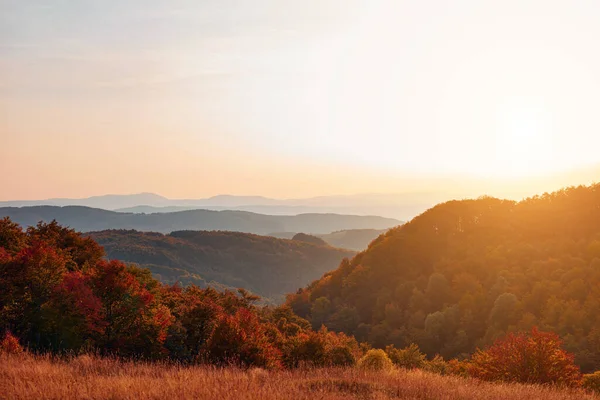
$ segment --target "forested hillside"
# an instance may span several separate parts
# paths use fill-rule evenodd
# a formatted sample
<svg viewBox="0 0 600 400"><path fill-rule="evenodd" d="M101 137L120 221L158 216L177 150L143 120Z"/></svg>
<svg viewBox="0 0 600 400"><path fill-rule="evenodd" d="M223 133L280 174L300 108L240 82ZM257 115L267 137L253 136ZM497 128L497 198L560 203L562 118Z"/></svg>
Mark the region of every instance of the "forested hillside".
<svg viewBox="0 0 600 400"><path fill-rule="evenodd" d="M371 242L379 236L387 231L387 229L354 229L350 230L343 230L334 232L327 234L316 235L334 247L344 248L359 251L365 250Z"/></svg>
<svg viewBox="0 0 600 400"><path fill-rule="evenodd" d="M143 267L150 269L155 276L165 283L195 284L201 287L211 286L221 288L244 288L261 296L277 301L283 300L285 294L294 291L336 267L343 258L353 256L354 252L323 245L236 232L214 231L180 231L165 235L158 233L128 230L109 230L87 234L104 248L108 258L136 263Z"/></svg>
<svg viewBox="0 0 600 400"><path fill-rule="evenodd" d="M7 217L0 221L0 357L10 354L20 354L23 346L30 352L71 354L99 354L132 359L168 359L183 363L246 367L253 366L276 369L281 367L294 368L304 361L316 366L353 365L361 352L354 338L324 330L312 331L308 322L294 315L289 307L258 307L252 303L259 299L245 290L220 292L211 288L203 289L193 285L183 288L179 285L165 285L153 278L150 271L115 260L103 260L104 251L94 240L54 223L41 223L24 231ZM227 236L209 235L212 243L231 242ZM0 383L1 393L13 384ZM192 237L198 234L182 232L181 237Z"/></svg>
<svg viewBox="0 0 600 400"><path fill-rule="evenodd" d="M439 352L444 358L460 357L490 343L507 332L528 330L535 325L543 330L556 332L564 339L567 350L575 353L577 362L585 372L600 368L600 184L587 187L570 188L517 202L485 197L474 200L452 201L438 205L400 227L391 230L374 241L369 248L289 298L288 302L299 315L308 318L314 327L324 326L353 335L378 347L390 345L401 347L414 342L431 356Z"/></svg>
<svg viewBox="0 0 600 400"><path fill-rule="evenodd" d="M382 229L397 226L401 222L395 219L372 216L329 214L269 215L242 211L226 210L222 211L196 210L150 214L137 214L116 212L93 208L77 206L58 207L54 206L36 206L32 207L0 207L0 218L9 217L13 221L25 227L34 226L40 221L49 222L55 220L62 225L84 232L112 229L130 229L166 233L179 230L222 230L263 234L274 232L302 232L311 234L326 233L346 229Z"/></svg>
<svg viewBox="0 0 600 400"><path fill-rule="evenodd" d="M562 348L563 343L555 333L539 331L535 326L528 332L505 335L484 351L478 351L462 360L445 360L438 355L427 359L413 343L401 349L393 346L399 340L424 339L405 329L402 337L389 337L377 345L386 349L374 349L350 336L324 328L316 318L326 316L336 305L322 296L316 299L310 310L311 322L320 329L311 329L311 323L295 314L290 306L259 306L254 304L259 298L246 290L222 291L190 285L186 287L164 284L153 278L149 270L114 260L105 260L103 248L92 239L55 223L41 223L24 231L9 219L0 220L0 365L11 363L12 367L2 372L16 392L23 392L14 382L27 371L18 372L20 363L31 361L49 371L54 369L43 360L65 360L86 374L105 374L108 369L115 371L115 362L128 362L130 366L155 367L148 361L159 360L174 362L178 369L191 365L235 366L239 368L260 367L272 370L301 368L300 373L320 375L327 371L313 368L334 367L358 368L362 377L369 371L388 377L402 369L419 369L442 375L450 374L484 380L541 384L572 388L582 395L587 393L576 388L597 389L598 373L582 376L573 356ZM504 300L495 300L490 320L499 332L497 312L515 320L519 328L531 323L531 318L519 317L518 302L513 309L505 306ZM233 242L230 237L208 232L179 232L169 237L214 244ZM425 334L431 335L432 321L442 321L437 326L438 337L429 336L425 339L441 341L450 313L445 306L440 313L425 318ZM349 328L356 311L343 307L324 322L338 324L335 329ZM363 385L352 381L353 369L347 369L350 379L336 382L347 393L365 394ZM422 305L432 306L432 289L449 299L452 295L449 289L429 283ZM417 392L430 396L439 384L431 382ZM358 335L366 334L371 341L377 326L365 333L363 324L354 329ZM372 279L360 273L352 283L355 287ZM305 291L289 301L296 308L301 305ZM447 224L434 224L442 236L449 233ZM42 377L36 384L54 381L34 367ZM373 244L370 251L390 238L391 234ZM436 251L444 251L441 241L433 244ZM122 232L126 239L140 232ZM351 262L342 262L342 270L351 268ZM452 308L459 313L463 302ZM322 284L323 294L332 288ZM328 281L335 283L335 272ZM156 248L169 245L158 242ZM387 305L384 318L389 319ZM139 365L131 361L144 359ZM401 396L395 389L393 397ZM113 397L106 391L104 397Z"/></svg>
<svg viewBox="0 0 600 400"><path fill-rule="evenodd" d="M315 234L313 235L323 240L333 247L343 248L357 251L361 251L366 249L370 243L380 235L386 232L389 229L350 229L348 230L341 230L325 234ZM290 232L273 232L268 235L279 238L292 239L298 233Z"/></svg>

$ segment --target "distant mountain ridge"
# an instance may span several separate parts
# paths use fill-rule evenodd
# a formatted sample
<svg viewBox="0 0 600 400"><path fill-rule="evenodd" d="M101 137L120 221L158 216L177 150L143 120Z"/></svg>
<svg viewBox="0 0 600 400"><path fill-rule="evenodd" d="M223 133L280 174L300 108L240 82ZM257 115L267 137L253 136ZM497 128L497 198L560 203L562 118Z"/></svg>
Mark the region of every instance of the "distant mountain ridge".
<svg viewBox="0 0 600 400"><path fill-rule="evenodd" d="M82 206L122 212L143 213L160 213L182 211L196 209L225 210L229 209L275 215L294 215L304 213L329 213L359 215L378 215L406 220L430 207L439 201L445 199L440 193L416 193L384 194L364 194L341 196L324 196L300 199L276 199L259 196L249 196L219 195L202 199L171 199L152 193L143 193L128 195L112 195L96 196L80 199L57 198L42 200L10 201L0 201L0 207L48 206Z"/></svg>
<svg viewBox="0 0 600 400"><path fill-rule="evenodd" d="M140 194L122 195L108 195L94 196L80 199L62 198L54 198L42 200L6 201L0 201L0 207L17 207L40 206L83 206L93 208L99 208L108 210L112 210L146 204L152 204L157 207L166 206L170 204L171 200L159 195L152 193L138 193Z"/></svg>
<svg viewBox="0 0 600 400"><path fill-rule="evenodd" d="M399 225L401 222L395 219L372 216L340 215L336 214L303 214L290 216L257 214L249 212L228 210L224 211L194 210L169 213L143 214L121 213L102 209L77 206L35 206L31 207L8 207L0 208L0 218L7 216L24 227L35 225L40 221L49 222L56 219L60 224L85 232L112 229L131 229L167 233L180 230L220 230L253 233L266 235L272 232L302 232L312 234L324 234L339 230L358 229L384 229Z"/></svg>

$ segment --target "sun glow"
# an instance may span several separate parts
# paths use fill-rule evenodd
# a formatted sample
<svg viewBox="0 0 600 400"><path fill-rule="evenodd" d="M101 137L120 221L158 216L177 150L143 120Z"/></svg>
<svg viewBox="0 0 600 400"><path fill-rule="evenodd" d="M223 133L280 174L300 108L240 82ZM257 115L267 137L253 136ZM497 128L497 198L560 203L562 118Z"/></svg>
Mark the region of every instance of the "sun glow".
<svg viewBox="0 0 600 400"><path fill-rule="evenodd" d="M225 192L293 197L340 193L409 190L404 178L424 183L429 176L453 185L455 181L518 182L558 178L575 171L572 178L561 180L560 185L587 183L600 165L600 117L600 52L592 51L600 34L600 2L459 1L451 2L320 0L304 2L256 1L224 5L217 1L200 1L178 6L127 2L116 15L111 6L83 5L75 9L62 2L38 8L22 2L0 2L0 26L10 27L2 31L0 77L0 167L23 166L15 174L5 174L0 195L8 198L83 197L93 193L151 191L175 197L193 197ZM106 168L96 168L108 159L112 161Z"/></svg>
<svg viewBox="0 0 600 400"><path fill-rule="evenodd" d="M515 21L514 30L502 35L491 25L490 29L481 26L482 21L471 21L479 36L467 32L444 34L447 22L438 15L425 27L409 21L398 25L396 17L407 10L393 2L379 2L367 7L360 22L330 45L330 52L322 51L319 68L323 71L303 102L313 106L318 115L308 121L319 121L289 142L291 151L301 154L322 154L324 158L350 159L357 164L393 171L455 174L487 178L514 179L546 176L592 164L597 157L583 142L598 141L596 135L588 135L594 129L589 120L592 104L597 103L597 95L590 90L590 84L597 81L587 62L569 51L560 41L551 42L528 31L527 21ZM576 106L572 99L578 99L581 106ZM289 119L289 113L277 113ZM580 123L587 118L588 125Z"/></svg>
<svg viewBox="0 0 600 400"><path fill-rule="evenodd" d="M494 157L490 160L489 169L490 174L502 177L528 177L545 174L556 170L557 166L554 162L554 153L552 131L548 116L542 110L533 108L516 100L506 111L499 113L494 149Z"/></svg>

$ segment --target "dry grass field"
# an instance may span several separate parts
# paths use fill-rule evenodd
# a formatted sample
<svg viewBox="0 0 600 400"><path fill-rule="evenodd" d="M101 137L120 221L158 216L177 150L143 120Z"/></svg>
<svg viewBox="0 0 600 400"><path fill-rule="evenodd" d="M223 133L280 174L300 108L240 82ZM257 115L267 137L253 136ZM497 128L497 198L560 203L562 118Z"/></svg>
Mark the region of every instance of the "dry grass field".
<svg viewBox="0 0 600 400"><path fill-rule="evenodd" d="M5 399L215 399L223 400L236 399L305 399L309 400L360 399L499 399L590 400L600 398L580 390L568 390L530 385L486 383L452 376L442 376L420 371L367 372L356 369L323 369L269 372L257 369L246 371L235 369L219 369L208 367L191 367L127 362L84 356L67 361L25 354L21 355L0 355L0 398Z"/></svg>

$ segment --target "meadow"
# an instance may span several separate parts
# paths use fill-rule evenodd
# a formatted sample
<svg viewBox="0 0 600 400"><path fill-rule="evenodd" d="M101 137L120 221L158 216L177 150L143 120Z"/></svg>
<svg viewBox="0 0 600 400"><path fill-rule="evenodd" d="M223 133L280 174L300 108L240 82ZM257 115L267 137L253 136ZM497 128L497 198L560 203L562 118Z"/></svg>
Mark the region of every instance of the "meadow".
<svg viewBox="0 0 600 400"><path fill-rule="evenodd" d="M235 399L305 399L310 400L367 399L471 399L498 400L502 399L589 400L600 398L581 389L563 389L556 387L507 383L493 383L455 376L443 376L419 370L394 369L387 372L364 371L353 367L268 371L256 368L244 370L232 367L220 368L205 366L188 366L168 364L120 361L115 359L84 355L67 359L23 353L15 355L6 354L0 355L0 398L5 399L216 399L224 400Z"/></svg>

